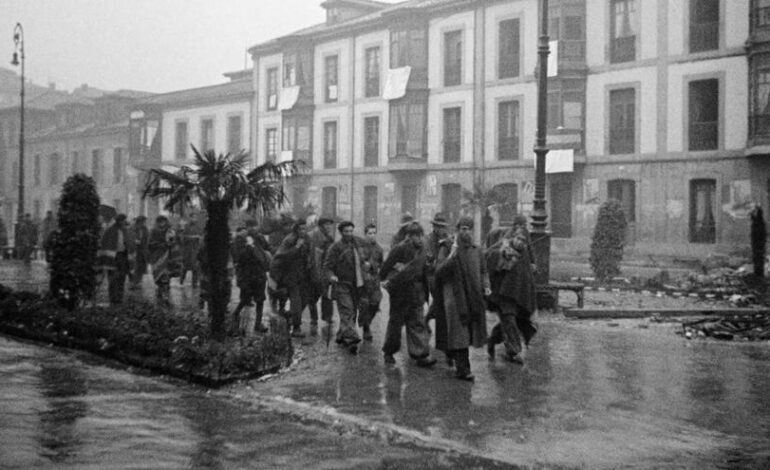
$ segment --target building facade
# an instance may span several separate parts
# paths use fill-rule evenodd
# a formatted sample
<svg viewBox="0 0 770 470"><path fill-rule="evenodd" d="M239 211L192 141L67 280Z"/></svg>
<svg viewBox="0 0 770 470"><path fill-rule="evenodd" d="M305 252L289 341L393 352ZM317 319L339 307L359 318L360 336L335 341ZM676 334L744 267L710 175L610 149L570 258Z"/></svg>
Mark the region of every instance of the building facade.
<svg viewBox="0 0 770 470"><path fill-rule="evenodd" d="M465 192L495 188L515 209L496 213L497 223L507 224L515 211L530 212L534 195L534 138L536 129L539 4L537 0L493 1L465 0L411 0L393 5L364 0L326 0L327 22L251 47L254 69L253 152L258 163L271 159L305 159L313 170L290 190L295 210L309 204L319 213L351 219L358 224L376 221L385 236L395 231L400 216L408 211L425 223L438 211L454 219L467 210ZM763 0L730 3L725 0L551 0L549 8L549 34L552 48L548 84L548 144L551 148L546 193L555 250L587 251L600 204L610 198L620 200L629 222L628 242L630 249L645 253L699 256L748 244L748 212L754 201L768 206L769 173L763 157L770 150L766 114L770 46L769 7Z"/></svg>

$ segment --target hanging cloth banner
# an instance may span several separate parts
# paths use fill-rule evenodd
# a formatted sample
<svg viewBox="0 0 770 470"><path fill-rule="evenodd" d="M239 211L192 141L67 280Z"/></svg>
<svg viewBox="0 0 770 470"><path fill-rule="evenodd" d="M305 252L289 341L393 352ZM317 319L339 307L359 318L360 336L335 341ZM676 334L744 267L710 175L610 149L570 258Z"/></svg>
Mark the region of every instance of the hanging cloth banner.
<svg viewBox="0 0 770 470"><path fill-rule="evenodd" d="M574 170L574 149L550 149L546 155L545 174L573 172ZM537 159L535 155L534 164L536 168L537 165Z"/></svg>
<svg viewBox="0 0 770 470"><path fill-rule="evenodd" d="M291 109L296 103L299 96L300 86L293 86L289 87L282 88L280 92L279 103L279 110L283 111Z"/></svg>
<svg viewBox="0 0 770 470"><path fill-rule="evenodd" d="M406 93L406 88L409 78L411 70L410 65L395 69L389 69L387 75L385 85L383 92L383 99L390 100L402 98Z"/></svg>

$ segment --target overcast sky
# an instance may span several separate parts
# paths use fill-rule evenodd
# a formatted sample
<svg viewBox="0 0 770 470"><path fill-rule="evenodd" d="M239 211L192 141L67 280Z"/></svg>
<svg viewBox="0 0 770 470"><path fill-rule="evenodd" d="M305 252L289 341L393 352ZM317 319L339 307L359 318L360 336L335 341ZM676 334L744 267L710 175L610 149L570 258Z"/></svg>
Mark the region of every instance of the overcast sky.
<svg viewBox="0 0 770 470"><path fill-rule="evenodd" d="M13 29L16 22L21 22L24 29L26 60L26 76L38 85L54 82L58 89L70 90L83 84L109 90L130 89L153 92L164 92L219 83L225 80L221 73L243 69L247 47L325 20L325 12L320 6L321 0L0 0L0 67L11 68L10 61L14 49Z"/></svg>

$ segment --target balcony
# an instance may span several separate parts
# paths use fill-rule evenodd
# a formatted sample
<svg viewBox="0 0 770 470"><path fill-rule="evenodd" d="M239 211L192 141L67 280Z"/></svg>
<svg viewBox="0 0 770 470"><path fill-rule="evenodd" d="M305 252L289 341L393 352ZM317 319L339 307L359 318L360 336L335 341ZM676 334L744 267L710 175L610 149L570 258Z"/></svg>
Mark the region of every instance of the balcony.
<svg viewBox="0 0 770 470"><path fill-rule="evenodd" d="M617 63L628 62L636 60L635 46L636 40L636 35L631 36L621 37L613 39L611 45L611 57L610 59L612 63Z"/></svg>
<svg viewBox="0 0 770 470"><path fill-rule="evenodd" d="M718 148L718 121L706 121L704 122L691 122L689 130L689 149L695 151L710 150L714 150Z"/></svg>

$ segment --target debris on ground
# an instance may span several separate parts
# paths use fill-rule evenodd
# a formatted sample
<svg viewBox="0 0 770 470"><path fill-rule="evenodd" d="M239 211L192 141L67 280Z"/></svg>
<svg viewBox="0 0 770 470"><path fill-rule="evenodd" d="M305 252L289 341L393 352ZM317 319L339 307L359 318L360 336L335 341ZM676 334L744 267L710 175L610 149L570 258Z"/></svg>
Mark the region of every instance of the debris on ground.
<svg viewBox="0 0 770 470"><path fill-rule="evenodd" d="M697 336L704 337L709 337L722 340L731 340L738 339L752 341L770 340L770 315L759 313L755 314L729 315L716 318L712 317L682 322L684 336L689 339Z"/></svg>

